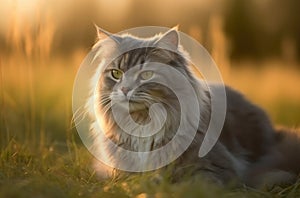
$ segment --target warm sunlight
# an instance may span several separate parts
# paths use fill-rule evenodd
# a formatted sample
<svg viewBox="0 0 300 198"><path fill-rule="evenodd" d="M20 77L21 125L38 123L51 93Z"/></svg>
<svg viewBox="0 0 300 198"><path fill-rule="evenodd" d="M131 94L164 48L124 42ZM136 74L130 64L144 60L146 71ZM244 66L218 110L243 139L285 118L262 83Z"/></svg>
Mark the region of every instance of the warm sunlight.
<svg viewBox="0 0 300 198"><path fill-rule="evenodd" d="M124 19L130 10L130 8L132 1L130 0L114 0L112 1L98 1L98 4L100 8L100 10L103 14L103 15L107 16L108 19L112 21L110 22L115 22L120 21L123 17Z"/></svg>
<svg viewBox="0 0 300 198"><path fill-rule="evenodd" d="M30 15L34 14L35 9L38 7L39 7L39 0L1 0L4 1L1 7L5 7L9 9L9 11L12 11L16 10L17 11L21 14L26 15Z"/></svg>
<svg viewBox="0 0 300 198"><path fill-rule="evenodd" d="M39 0L1 0L0 15L0 31L3 30L7 29L11 22L12 18L17 16L20 19L18 20L22 19L21 21L27 23L34 19L35 15L36 17L36 12L40 6L40 4Z"/></svg>

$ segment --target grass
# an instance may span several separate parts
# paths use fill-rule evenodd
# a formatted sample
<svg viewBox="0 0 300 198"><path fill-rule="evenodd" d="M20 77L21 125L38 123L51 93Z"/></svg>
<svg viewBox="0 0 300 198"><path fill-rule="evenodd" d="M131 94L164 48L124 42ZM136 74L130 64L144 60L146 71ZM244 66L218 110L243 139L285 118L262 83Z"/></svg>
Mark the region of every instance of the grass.
<svg viewBox="0 0 300 198"><path fill-rule="evenodd" d="M41 151L29 151L27 147L19 144L15 141L11 141L5 150L1 151L0 197L5 197L136 197L140 198L149 197L243 197L297 197L300 195L299 188L300 182L285 188L278 187L268 191L250 189L244 188L232 190L226 189L221 189L200 181L193 183L189 182L188 178L184 178L180 183L171 184L167 177L157 182L154 174L149 174L125 176L118 178L114 178L103 181L97 179L94 172L87 162L91 160L91 156L86 151L83 147L69 146L69 152L65 153L58 152L54 148Z"/></svg>

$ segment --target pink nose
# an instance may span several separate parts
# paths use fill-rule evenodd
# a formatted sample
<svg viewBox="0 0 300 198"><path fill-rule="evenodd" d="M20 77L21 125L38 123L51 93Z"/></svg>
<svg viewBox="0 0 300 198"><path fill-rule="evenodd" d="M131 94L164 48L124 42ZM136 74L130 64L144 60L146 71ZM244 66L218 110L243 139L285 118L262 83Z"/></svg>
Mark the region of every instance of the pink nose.
<svg viewBox="0 0 300 198"><path fill-rule="evenodd" d="M128 87L122 87L121 90L124 94L126 96L130 90Z"/></svg>

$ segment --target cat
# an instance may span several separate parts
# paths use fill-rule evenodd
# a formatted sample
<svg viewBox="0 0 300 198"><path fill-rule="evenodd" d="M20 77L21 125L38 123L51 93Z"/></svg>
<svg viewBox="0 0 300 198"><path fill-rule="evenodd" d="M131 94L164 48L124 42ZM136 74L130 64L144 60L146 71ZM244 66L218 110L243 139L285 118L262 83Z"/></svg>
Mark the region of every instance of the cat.
<svg viewBox="0 0 300 198"><path fill-rule="evenodd" d="M116 169L107 167L97 160L95 167L99 173L110 175L113 171L126 164L130 168L142 168L136 166L146 166L151 160L150 155L140 155L135 159L145 162L137 164L119 150L122 149L137 152L151 152L172 142L181 120L187 126L191 123L190 129L196 128L196 134L192 138L191 144L185 150L173 163L175 170L182 170L201 174L208 179L224 186L233 181L255 187L267 184L274 184L287 183L295 180L300 171L300 157L293 159L300 151L298 137L291 138L287 130L276 130L272 125L268 117L264 111L247 100L239 92L225 86L227 106L225 122L219 138L217 142L206 156L199 158L198 152L203 141L209 122L211 114L211 97L221 89L223 85L207 85L192 72L188 54L181 45L178 31L175 27L164 33L148 38L140 38L129 34L113 35L97 27L98 39L92 50L96 59L101 61L91 81L91 95L85 105L92 121L90 128L94 141L93 147L105 164L112 164ZM180 118L180 105L173 90L163 85L148 81L153 78L172 84L174 80L169 76L168 72L160 73L164 69L174 69L186 78L195 92L201 114L197 116L191 108L184 119ZM177 82L178 88L174 91L182 93L185 101L191 100L187 94L183 82ZM157 133L148 136L144 133L150 133L153 128L159 128ZM123 46L129 46L133 49L122 53ZM294 149L290 149L287 145L293 140ZM157 103L161 104L160 108L150 108ZM199 122L195 126L194 117L198 117ZM165 119L163 126L159 126L161 119ZM132 121L138 124L133 127L129 125ZM171 148L178 149L177 142ZM292 159L295 164L285 162ZM125 131L124 127L130 130L131 134ZM145 134L141 137L133 134ZM161 106L166 110L161 112ZM189 141L183 138L179 141ZM162 155L160 160L166 160ZM110 146L112 142L116 147ZM156 62L156 66L150 64ZM116 119L122 120L117 123Z"/></svg>

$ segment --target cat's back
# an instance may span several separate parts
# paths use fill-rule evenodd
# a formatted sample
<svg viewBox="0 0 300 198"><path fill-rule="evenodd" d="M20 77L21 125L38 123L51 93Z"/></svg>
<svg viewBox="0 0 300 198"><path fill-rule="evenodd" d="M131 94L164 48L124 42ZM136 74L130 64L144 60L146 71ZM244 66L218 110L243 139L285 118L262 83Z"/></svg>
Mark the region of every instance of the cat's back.
<svg viewBox="0 0 300 198"><path fill-rule="evenodd" d="M229 87L225 87L226 93L226 102L227 106L225 122L221 133L220 140L230 151L238 155L246 156L247 160L252 161L256 161L262 156L271 151L275 141L274 130L268 117L266 113L262 109L250 102L241 94ZM222 87L217 85L210 87L213 94L215 91L219 91Z"/></svg>

